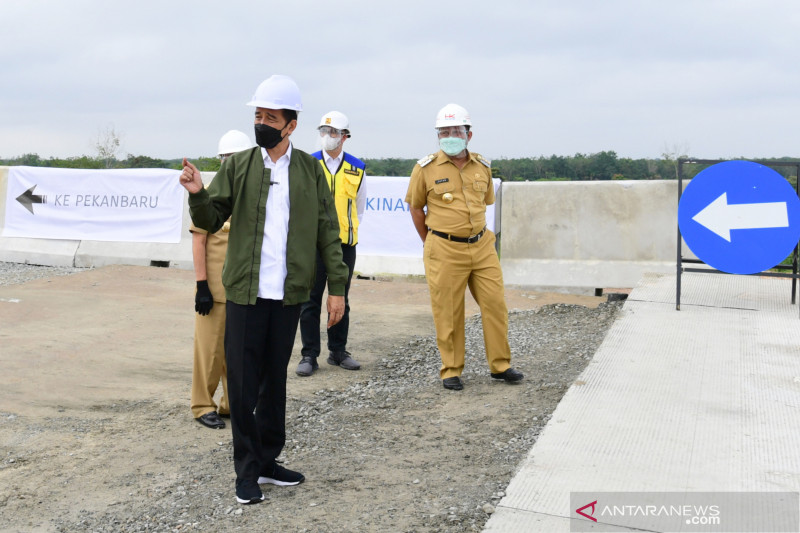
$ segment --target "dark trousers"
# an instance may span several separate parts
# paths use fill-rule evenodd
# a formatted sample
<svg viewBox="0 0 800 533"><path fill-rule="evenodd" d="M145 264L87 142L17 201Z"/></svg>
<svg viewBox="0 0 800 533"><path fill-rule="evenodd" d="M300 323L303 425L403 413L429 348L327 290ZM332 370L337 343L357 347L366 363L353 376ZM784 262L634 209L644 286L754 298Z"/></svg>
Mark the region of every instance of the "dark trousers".
<svg viewBox="0 0 800 533"><path fill-rule="evenodd" d="M241 305L228 301L226 308L227 321L225 335L225 347L228 376L228 390L237 488L243 481L256 482L261 472L270 473L275 460L282 451L286 439L285 424L287 366L290 359L299 318L300 305L283 306L282 301L258 299L255 305Z"/></svg>
<svg viewBox="0 0 800 533"><path fill-rule="evenodd" d="M317 251L316 276L315 283L310 293L310 300L302 305L300 317L300 325L303 356L318 357L321 351L320 332L320 315L322 307L322 301L327 282L327 273L321 255ZM349 327L349 290L356 260L356 247L342 244L343 261L348 267L349 273L345 289L345 310L342 319L335 325L327 330L329 351L341 352L346 350Z"/></svg>

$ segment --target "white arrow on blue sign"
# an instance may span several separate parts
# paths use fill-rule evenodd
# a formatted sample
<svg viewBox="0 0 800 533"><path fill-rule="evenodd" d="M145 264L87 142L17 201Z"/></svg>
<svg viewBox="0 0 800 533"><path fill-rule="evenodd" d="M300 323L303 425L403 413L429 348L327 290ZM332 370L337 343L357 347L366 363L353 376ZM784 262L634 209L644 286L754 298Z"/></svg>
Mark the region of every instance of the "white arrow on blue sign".
<svg viewBox="0 0 800 533"><path fill-rule="evenodd" d="M790 255L800 239L800 200L790 184L775 170L760 164L746 161L728 161L713 165L699 173L687 186L681 197L678 208L678 220L681 233L689 249L702 261L720 271L738 274L752 274L767 270L777 265Z"/></svg>

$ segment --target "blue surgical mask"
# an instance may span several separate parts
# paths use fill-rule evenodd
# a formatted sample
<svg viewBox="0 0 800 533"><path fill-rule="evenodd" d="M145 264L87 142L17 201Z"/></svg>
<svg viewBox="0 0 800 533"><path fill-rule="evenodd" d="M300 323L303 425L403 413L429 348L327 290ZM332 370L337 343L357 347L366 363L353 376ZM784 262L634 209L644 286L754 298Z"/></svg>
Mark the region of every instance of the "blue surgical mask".
<svg viewBox="0 0 800 533"><path fill-rule="evenodd" d="M447 137L439 139L440 149L450 156L455 156L457 155L466 149L467 143L466 139L459 137Z"/></svg>

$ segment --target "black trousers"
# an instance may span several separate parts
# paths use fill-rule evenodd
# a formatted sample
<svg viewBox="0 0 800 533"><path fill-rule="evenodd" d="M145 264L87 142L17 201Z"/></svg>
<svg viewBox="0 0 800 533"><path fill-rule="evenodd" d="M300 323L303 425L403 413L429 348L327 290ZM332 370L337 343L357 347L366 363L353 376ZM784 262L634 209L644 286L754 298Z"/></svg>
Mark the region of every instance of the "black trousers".
<svg viewBox="0 0 800 533"><path fill-rule="evenodd" d="M244 481L256 482L261 473L271 473L271 468L284 446L286 438L285 423L287 366L290 359L299 319L300 305L285 306L282 301L258 299L255 305L241 305L228 301L226 308L225 348L228 378L228 390L237 488Z"/></svg>
<svg viewBox="0 0 800 533"><path fill-rule="evenodd" d="M300 325L303 356L318 357L321 351L320 330L320 316L322 308L322 301L327 282L327 273L321 255L317 251L316 276L315 283L310 293L310 300L302 305L300 319ZM349 290L356 260L356 247L342 244L343 261L348 267L349 273L345 288L345 309L342 319L336 324L327 330L328 342L328 351L345 352L349 329Z"/></svg>

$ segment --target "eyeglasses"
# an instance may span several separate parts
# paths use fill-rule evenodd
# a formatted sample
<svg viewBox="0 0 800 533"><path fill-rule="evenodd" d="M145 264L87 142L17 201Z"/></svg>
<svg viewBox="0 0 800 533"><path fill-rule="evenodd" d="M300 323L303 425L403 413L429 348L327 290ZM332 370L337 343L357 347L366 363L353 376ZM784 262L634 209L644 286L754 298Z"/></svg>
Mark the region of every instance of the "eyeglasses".
<svg viewBox="0 0 800 533"><path fill-rule="evenodd" d="M453 126L447 127L437 128L437 134L439 138L457 137L466 138L467 134L466 126Z"/></svg>
<svg viewBox="0 0 800 533"><path fill-rule="evenodd" d="M337 129L329 126L321 126L319 128L320 136L327 134L332 138L336 138L342 135L342 130Z"/></svg>

